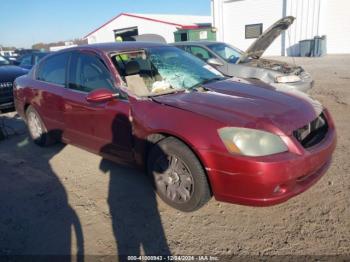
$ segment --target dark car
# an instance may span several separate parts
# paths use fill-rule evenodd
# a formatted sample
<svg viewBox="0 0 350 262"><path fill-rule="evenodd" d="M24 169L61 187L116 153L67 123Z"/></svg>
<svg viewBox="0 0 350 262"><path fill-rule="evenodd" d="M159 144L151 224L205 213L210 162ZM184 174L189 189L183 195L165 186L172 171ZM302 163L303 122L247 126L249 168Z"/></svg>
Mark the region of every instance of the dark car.
<svg viewBox="0 0 350 262"><path fill-rule="evenodd" d="M304 191L317 182L328 169L336 143L335 127L329 112L319 103L303 93L290 90L278 91L270 86L256 82L226 77L206 63L182 50L166 44L137 42L127 42L84 46L61 51L45 57L27 76L20 77L15 81L14 92L17 112L26 120L32 139L38 144L43 146L59 141L76 145L119 163L146 167L160 197L168 204L180 210L189 211L197 209L206 203L213 194L218 200L248 205L263 206L280 203Z"/></svg>
<svg viewBox="0 0 350 262"><path fill-rule="evenodd" d="M22 55L29 54L35 52L40 52L40 50L36 49L18 49L15 51L18 56L19 57L24 56Z"/></svg>
<svg viewBox="0 0 350 262"><path fill-rule="evenodd" d="M222 42L204 41L183 42L175 43L174 45L194 55L208 63L227 76L232 76L246 78L258 79L277 88L286 88L293 89L305 92L309 91L313 86L314 82L310 74L305 71L302 67L287 63L268 59L260 58L265 51L280 34L289 28L294 21L295 17L284 17L269 28L244 52L232 46Z"/></svg>
<svg viewBox="0 0 350 262"><path fill-rule="evenodd" d="M13 62L2 56L0 56L0 111L7 109L9 109L14 108L13 97L13 83L14 81L17 77L25 74L29 71L14 65L13 66Z"/></svg>
<svg viewBox="0 0 350 262"><path fill-rule="evenodd" d="M51 53L48 52L32 52L25 54L22 56L17 60L18 66L26 69L30 69L36 64L43 58L47 55Z"/></svg>

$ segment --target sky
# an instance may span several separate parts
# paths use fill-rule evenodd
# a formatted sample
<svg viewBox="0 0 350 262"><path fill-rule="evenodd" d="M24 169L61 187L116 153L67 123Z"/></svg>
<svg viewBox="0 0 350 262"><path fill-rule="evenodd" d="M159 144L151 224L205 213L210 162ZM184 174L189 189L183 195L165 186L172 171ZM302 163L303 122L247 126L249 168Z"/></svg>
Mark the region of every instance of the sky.
<svg viewBox="0 0 350 262"><path fill-rule="evenodd" d="M81 38L107 21L121 12L146 13L181 14L204 15L210 15L210 0L175 0L171 1L163 0L61 0L1 0L0 9L0 45L29 48L35 43L42 42L46 43L77 38Z"/></svg>

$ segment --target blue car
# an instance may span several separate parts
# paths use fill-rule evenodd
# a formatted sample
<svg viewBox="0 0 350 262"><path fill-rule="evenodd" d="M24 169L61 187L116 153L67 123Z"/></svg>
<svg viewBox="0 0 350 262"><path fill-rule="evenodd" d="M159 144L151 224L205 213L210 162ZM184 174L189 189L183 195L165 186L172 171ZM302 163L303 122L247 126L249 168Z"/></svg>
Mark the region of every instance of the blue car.
<svg viewBox="0 0 350 262"><path fill-rule="evenodd" d="M47 55L51 53L48 52L33 52L25 54L18 59L18 66L29 70L43 58Z"/></svg>

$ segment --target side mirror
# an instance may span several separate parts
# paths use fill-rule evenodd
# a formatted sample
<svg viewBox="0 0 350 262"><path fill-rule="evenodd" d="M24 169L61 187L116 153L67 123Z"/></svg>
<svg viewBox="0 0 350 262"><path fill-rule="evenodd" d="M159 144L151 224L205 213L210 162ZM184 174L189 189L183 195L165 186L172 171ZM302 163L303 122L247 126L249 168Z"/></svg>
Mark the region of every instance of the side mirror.
<svg viewBox="0 0 350 262"><path fill-rule="evenodd" d="M113 93L112 91L106 88L100 88L102 89L97 89L92 91L87 95L86 100L91 103L102 103L110 101L119 96L118 95L118 94Z"/></svg>
<svg viewBox="0 0 350 262"><path fill-rule="evenodd" d="M224 65L221 61L216 58L211 58L207 60L207 63L215 67L218 66L222 66Z"/></svg>

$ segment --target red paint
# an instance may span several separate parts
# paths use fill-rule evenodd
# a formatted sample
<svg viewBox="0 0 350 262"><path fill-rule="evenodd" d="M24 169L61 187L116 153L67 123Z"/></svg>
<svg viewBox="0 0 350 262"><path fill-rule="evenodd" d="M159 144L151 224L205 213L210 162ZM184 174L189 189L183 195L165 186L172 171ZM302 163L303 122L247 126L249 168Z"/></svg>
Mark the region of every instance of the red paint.
<svg viewBox="0 0 350 262"><path fill-rule="evenodd" d="M144 146L148 137L153 134L164 134L176 137L188 145L198 157L206 171L214 195L217 200L256 206L264 206L280 203L304 191L317 182L327 170L336 144L336 134L333 120L326 109L324 112L329 128L326 137L318 144L306 150L292 135L292 131L303 126L317 117L311 104L303 99L277 91L265 85L247 84L230 80L213 83L206 86L214 91L203 93L199 92L181 93L160 96L153 99L138 100L132 97L126 99L112 98L106 90L101 90L88 94L33 80L31 74L16 79L14 91L15 102L18 113L25 118L24 108L30 103L38 110L48 130L61 130L64 142L73 144L118 162L136 165L142 165L145 161ZM217 129L228 126L247 127L268 131L280 135L289 148L288 152L262 157L248 157L229 154L218 135ZM105 61L116 83L120 82L120 77L107 56L111 52L153 47L151 43L133 43L105 44L69 49L72 51L93 51ZM96 102L101 97L107 98Z"/></svg>
<svg viewBox="0 0 350 262"><path fill-rule="evenodd" d="M85 38L89 37L91 35L107 25L115 20L121 16L126 16L140 19L155 22L170 25L178 27L181 29L194 29L201 28L200 26L194 25L187 25L169 22L162 20L155 19L143 16L126 13L120 13L120 14L111 19L101 26L88 34L83 38Z"/></svg>

